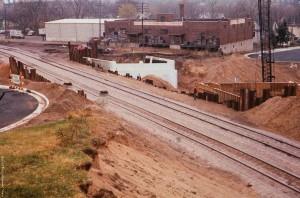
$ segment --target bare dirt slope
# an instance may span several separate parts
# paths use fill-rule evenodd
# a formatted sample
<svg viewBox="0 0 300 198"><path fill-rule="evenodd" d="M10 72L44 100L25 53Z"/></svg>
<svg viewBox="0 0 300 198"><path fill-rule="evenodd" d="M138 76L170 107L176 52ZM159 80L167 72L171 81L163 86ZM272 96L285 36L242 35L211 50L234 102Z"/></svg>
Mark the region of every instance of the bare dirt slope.
<svg viewBox="0 0 300 198"><path fill-rule="evenodd" d="M93 108L93 114L97 115L97 124L91 129L91 133L98 134L101 139L105 142L105 146L100 147L98 150L99 155L94 162L89 174L92 183L88 193L89 197L106 195L106 197L211 197L221 197L226 195L226 197L258 197L252 188L247 187L247 183L243 182L235 175L208 166L204 160L191 158L183 153L173 149L167 144L163 142L141 129L118 118L112 114L104 111L101 107L97 106L74 92L67 89L61 85L48 83L38 83L26 81L25 88L35 90L44 94L50 99L50 106L40 115L23 127L25 127L47 123L67 118L72 111L78 111ZM0 80L1 84L7 84L8 80L1 77ZM0 66L2 72L8 66Z"/></svg>
<svg viewBox="0 0 300 198"><path fill-rule="evenodd" d="M298 141L300 141L300 115L299 111L300 107L300 97L289 97L287 98L275 97L256 107L243 113L242 115L247 120L265 129Z"/></svg>

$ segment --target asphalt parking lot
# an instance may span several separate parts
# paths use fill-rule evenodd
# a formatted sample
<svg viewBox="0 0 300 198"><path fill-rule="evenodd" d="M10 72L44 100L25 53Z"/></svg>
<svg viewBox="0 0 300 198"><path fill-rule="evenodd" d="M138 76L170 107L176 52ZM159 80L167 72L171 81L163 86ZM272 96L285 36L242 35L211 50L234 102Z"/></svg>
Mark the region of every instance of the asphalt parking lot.
<svg viewBox="0 0 300 198"><path fill-rule="evenodd" d="M35 98L25 93L7 89L0 89L0 128L2 128L19 121L32 113L37 108L39 103L38 102ZM4 95L2 94L5 93Z"/></svg>
<svg viewBox="0 0 300 198"><path fill-rule="evenodd" d="M300 48L296 49L290 49L292 50L287 49L286 51L279 51L274 53L274 60L278 62L284 61L287 62L300 62ZM258 56L258 54L251 54L247 56L250 58L257 58Z"/></svg>

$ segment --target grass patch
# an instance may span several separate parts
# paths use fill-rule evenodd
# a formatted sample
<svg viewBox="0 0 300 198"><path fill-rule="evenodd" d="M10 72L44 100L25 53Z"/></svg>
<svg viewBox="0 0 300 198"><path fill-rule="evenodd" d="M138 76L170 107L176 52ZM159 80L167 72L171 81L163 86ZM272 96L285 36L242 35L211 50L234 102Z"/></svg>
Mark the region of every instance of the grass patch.
<svg viewBox="0 0 300 198"><path fill-rule="evenodd" d="M0 160L3 155L4 169L4 197L11 198L15 197L30 198L36 197L40 198L47 197L87 197L80 190L79 185L87 181L87 174L86 170L75 168L81 165L91 161L91 157L81 151L91 146L91 137L89 119L85 116L74 116L74 118L50 124L23 129L15 130L8 133L0 134Z"/></svg>

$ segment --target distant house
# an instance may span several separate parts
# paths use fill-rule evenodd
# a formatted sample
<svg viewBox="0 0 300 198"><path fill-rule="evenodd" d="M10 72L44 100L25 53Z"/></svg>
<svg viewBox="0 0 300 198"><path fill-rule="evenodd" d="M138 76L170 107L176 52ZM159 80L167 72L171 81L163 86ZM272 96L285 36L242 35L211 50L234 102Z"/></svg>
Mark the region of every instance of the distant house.
<svg viewBox="0 0 300 198"><path fill-rule="evenodd" d="M295 24L293 25L289 25L288 28L289 32L290 32L296 36L294 37L300 38L300 24Z"/></svg>
<svg viewBox="0 0 300 198"><path fill-rule="evenodd" d="M220 19L225 18L225 17L224 13L217 13L213 14L209 12L204 12L200 14L199 17L201 19Z"/></svg>
<svg viewBox="0 0 300 198"><path fill-rule="evenodd" d="M255 21L254 20L254 25L253 40L253 44L259 45L260 43L260 29L259 24Z"/></svg>

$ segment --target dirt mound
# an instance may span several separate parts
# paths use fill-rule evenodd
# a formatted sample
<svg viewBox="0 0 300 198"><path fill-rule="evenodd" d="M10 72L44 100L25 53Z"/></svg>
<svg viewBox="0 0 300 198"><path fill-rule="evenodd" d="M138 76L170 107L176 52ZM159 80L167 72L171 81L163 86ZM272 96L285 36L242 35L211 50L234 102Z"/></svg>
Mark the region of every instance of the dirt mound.
<svg viewBox="0 0 300 198"><path fill-rule="evenodd" d="M170 90L172 91L176 89L171 85L171 84L166 81L165 81L162 79L153 75L147 75L149 76L144 76L146 77L142 78L143 83L144 82L147 80L151 80L153 81L153 85L157 87L167 89L165 90Z"/></svg>
<svg viewBox="0 0 300 198"><path fill-rule="evenodd" d="M254 123L259 126L262 126L264 129L273 131L279 134L287 137L293 139L300 141L300 116L299 112L300 106L300 97L289 97L287 98L275 97L268 100L264 103L250 110L243 113L243 114L249 121Z"/></svg>
<svg viewBox="0 0 300 198"><path fill-rule="evenodd" d="M243 54L232 54L224 57L204 58L199 57L199 58L186 59L178 71L179 73L179 88L184 89L192 89L195 82L203 82L226 83L231 83L235 82L235 78L239 82L261 82L261 67L260 60L246 58ZM276 82L285 82L292 81L296 82L300 81L300 76L295 72L296 68L290 68L290 63L275 63L274 68L274 74L276 78Z"/></svg>
<svg viewBox="0 0 300 198"><path fill-rule="evenodd" d="M8 79L9 75L10 67L9 69L9 64L5 63L2 63L0 60L0 78Z"/></svg>
<svg viewBox="0 0 300 198"><path fill-rule="evenodd" d="M45 112L32 121L32 124L42 123L43 122L54 121L66 118L68 113L73 110L79 111L85 109L88 105L92 105L93 103L73 91L68 89L61 85L54 83L38 83L27 81L25 84L25 88L31 89L39 92L47 96L50 102L49 107L45 111Z"/></svg>

